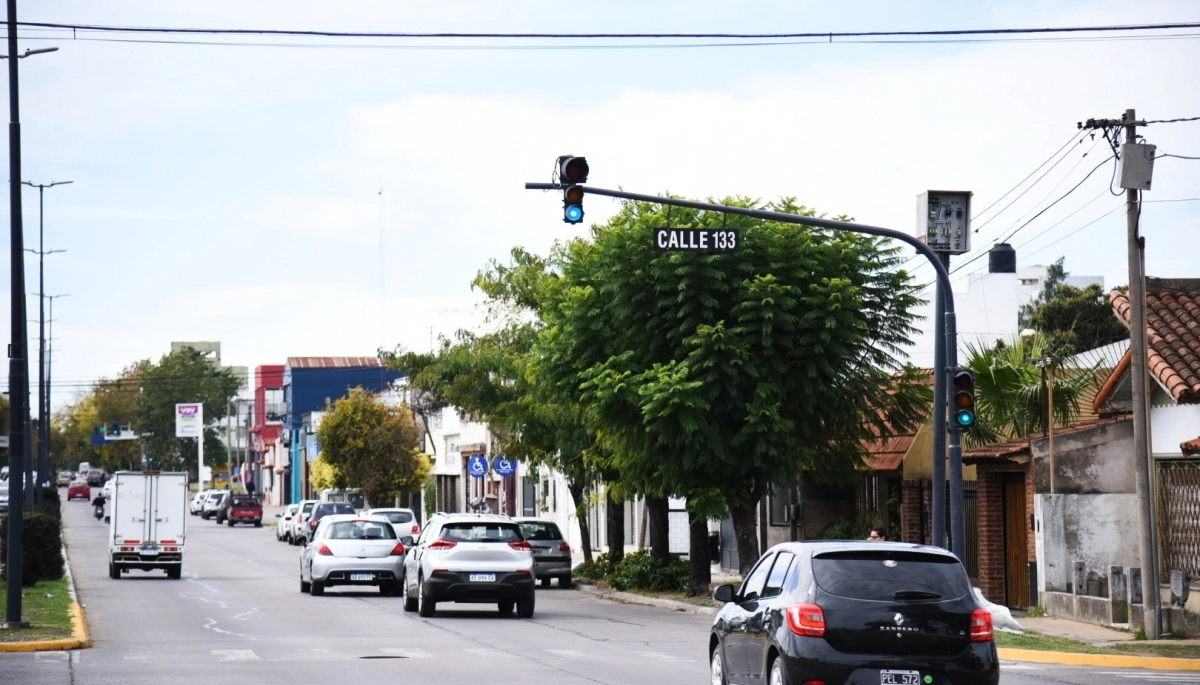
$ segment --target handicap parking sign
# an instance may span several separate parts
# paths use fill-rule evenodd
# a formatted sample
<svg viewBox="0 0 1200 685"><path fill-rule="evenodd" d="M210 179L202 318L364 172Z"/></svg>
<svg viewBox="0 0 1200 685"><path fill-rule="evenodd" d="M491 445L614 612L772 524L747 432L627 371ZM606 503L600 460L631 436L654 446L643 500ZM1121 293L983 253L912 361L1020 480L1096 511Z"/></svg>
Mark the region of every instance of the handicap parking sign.
<svg viewBox="0 0 1200 685"><path fill-rule="evenodd" d="M467 469L468 473L471 477L480 478L484 477L488 470L487 458L482 455L471 455L467 461Z"/></svg>
<svg viewBox="0 0 1200 685"><path fill-rule="evenodd" d="M497 455L492 462L493 469L497 475L504 476L510 476L515 473L517 466L517 460L508 458L503 455Z"/></svg>

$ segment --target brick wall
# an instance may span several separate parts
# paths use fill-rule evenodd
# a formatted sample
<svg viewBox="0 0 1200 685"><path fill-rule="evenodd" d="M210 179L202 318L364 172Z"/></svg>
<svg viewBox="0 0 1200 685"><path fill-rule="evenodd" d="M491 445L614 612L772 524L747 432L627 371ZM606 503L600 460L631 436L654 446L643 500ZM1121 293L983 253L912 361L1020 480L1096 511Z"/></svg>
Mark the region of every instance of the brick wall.
<svg viewBox="0 0 1200 685"><path fill-rule="evenodd" d="M903 480L902 484L901 521L901 542L922 543L921 520L921 514L923 505L922 496L922 490L928 488L928 481L910 480Z"/></svg>
<svg viewBox="0 0 1200 685"><path fill-rule="evenodd" d="M1028 563L1036 561L1036 550L1034 533L1030 525L1032 520L1034 496L1034 480L1027 465L1011 465L995 466L980 464L977 470L977 486L979 529L979 578L974 580L989 600L998 604L1004 604L1006 600L1006 579L1004 537L1004 478L1006 474L1019 473L1025 475L1025 511L1022 519L1025 529L1027 549L1026 554ZM1031 597L1031 602L1037 602L1036 597Z"/></svg>

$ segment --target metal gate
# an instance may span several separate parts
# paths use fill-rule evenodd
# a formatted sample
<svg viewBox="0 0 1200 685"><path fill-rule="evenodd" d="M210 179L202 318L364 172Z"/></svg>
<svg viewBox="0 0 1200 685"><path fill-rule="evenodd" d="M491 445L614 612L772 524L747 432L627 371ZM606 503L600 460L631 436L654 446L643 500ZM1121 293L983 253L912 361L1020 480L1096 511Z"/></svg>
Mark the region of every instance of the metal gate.
<svg viewBox="0 0 1200 685"><path fill-rule="evenodd" d="M1169 581L1170 570L1182 570L1191 578L1200 577L1200 460L1187 459L1183 460L1161 460L1157 462L1158 488L1158 528L1160 551L1160 568L1161 578L1164 582Z"/></svg>
<svg viewBox="0 0 1200 685"><path fill-rule="evenodd" d="M739 558L737 547L737 543L732 520L727 518L720 522L720 540L721 556L720 565L722 570L729 573L737 573L740 571Z"/></svg>

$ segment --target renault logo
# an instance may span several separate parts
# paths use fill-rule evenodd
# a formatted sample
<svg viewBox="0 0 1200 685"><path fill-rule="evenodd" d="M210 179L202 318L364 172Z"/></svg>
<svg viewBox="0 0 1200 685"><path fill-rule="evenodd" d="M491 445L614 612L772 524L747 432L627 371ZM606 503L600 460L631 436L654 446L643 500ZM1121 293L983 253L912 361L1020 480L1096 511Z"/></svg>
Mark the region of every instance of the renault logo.
<svg viewBox="0 0 1200 685"><path fill-rule="evenodd" d="M901 613L896 613L893 618L894 623L898 626L902 626L905 622L905 618Z"/></svg>

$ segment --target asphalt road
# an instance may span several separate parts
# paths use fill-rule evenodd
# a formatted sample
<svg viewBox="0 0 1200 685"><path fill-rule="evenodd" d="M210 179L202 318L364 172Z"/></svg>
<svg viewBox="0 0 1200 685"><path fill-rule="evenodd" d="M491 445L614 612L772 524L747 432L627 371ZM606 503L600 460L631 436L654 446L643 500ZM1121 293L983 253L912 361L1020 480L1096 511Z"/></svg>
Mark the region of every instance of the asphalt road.
<svg viewBox="0 0 1200 685"><path fill-rule="evenodd" d="M574 590L538 589L536 617L526 620L499 616L494 608L448 605L430 620L402 611L400 598L334 589L319 599L299 593L298 549L275 541L271 528L225 527L190 516L183 580L169 581L163 573L132 571L117 582L108 578L104 538L107 527L93 519L88 503L64 504L64 517L71 564L94 642L93 649L70 652L0 654L0 685L168 685L198 682L295 685L405 682L459 685L514 683L695 684L708 682L705 648L710 618L653 608L610 603ZM1006 685L1061 683L1092 685L1143 683L1200 683L1200 674L1158 673L1006 663L1001 681Z"/></svg>

